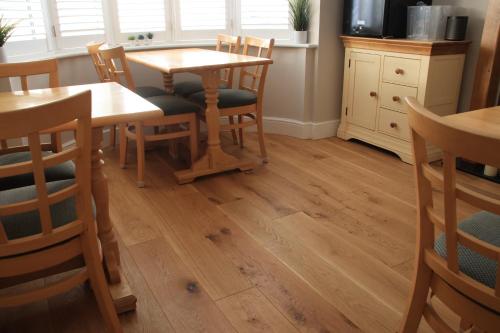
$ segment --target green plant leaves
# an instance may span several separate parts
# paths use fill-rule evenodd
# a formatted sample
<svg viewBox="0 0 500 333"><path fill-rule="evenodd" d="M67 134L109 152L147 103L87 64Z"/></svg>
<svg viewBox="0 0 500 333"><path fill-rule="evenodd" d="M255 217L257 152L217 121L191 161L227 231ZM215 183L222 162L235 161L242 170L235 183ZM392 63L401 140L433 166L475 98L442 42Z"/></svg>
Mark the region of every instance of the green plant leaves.
<svg viewBox="0 0 500 333"><path fill-rule="evenodd" d="M310 0L288 0L289 4L290 12L290 21L295 31L306 31L309 29L312 15L311 2Z"/></svg>

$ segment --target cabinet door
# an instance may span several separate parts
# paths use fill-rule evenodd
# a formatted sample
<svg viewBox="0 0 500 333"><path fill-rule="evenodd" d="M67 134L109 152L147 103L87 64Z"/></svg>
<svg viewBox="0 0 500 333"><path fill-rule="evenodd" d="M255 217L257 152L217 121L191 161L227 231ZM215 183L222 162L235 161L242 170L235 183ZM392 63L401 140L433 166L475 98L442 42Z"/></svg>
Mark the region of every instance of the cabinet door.
<svg viewBox="0 0 500 333"><path fill-rule="evenodd" d="M379 85L380 67L381 60L379 55L375 55L371 54L352 52L350 58L349 81L348 116L348 121L356 125L375 130L376 124L376 117L379 93L378 89Z"/></svg>

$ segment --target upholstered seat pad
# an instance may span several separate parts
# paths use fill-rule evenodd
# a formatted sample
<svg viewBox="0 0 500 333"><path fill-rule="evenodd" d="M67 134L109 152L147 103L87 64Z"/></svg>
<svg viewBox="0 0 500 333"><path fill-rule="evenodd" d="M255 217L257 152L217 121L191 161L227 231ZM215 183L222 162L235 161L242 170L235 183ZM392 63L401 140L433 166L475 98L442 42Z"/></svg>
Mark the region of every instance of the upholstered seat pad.
<svg viewBox="0 0 500 333"><path fill-rule="evenodd" d="M139 86L141 87L136 87L136 93L140 96L144 98L152 97L153 96L157 96L166 95L166 92L163 90L159 88L150 86Z"/></svg>
<svg viewBox="0 0 500 333"><path fill-rule="evenodd" d="M251 105L257 103L257 96L252 92L246 90L236 89L219 89L219 97L218 108L225 108L238 107L242 106ZM189 97L189 99L201 105L205 106L205 94L203 91L194 94Z"/></svg>
<svg viewBox="0 0 500 333"><path fill-rule="evenodd" d="M156 96L147 98L147 100L158 107L163 111L166 116L171 115L175 115L191 113L196 113L200 111L200 106L181 97L169 95L164 95L162 96Z"/></svg>
<svg viewBox="0 0 500 333"><path fill-rule="evenodd" d="M495 288L497 263L495 261L481 255L459 244L458 248L459 264L460 270L465 274L479 282L483 283L491 288ZM500 216L498 215L483 211L475 214L461 222L457 228L483 241L496 246L500 246ZM443 233L435 242L435 250L442 257L446 258L447 254L446 247L446 239Z"/></svg>
<svg viewBox="0 0 500 333"><path fill-rule="evenodd" d="M193 80L189 80L191 81L187 81L176 83L174 85L174 93L179 96L186 97L186 98L195 93L202 91L204 91L204 89L203 85L201 81ZM221 83L219 86L220 89L226 89L227 87L226 83Z"/></svg>
<svg viewBox="0 0 500 333"><path fill-rule="evenodd" d="M0 219L3 225L9 240L41 233L41 227L38 209L34 211L8 216L1 216ZM62 226L76 219L75 202L74 196L55 204L50 207L52 222L54 228ZM33 199L37 197L36 187L34 185L0 191L0 205L5 205L28 200ZM48 193L54 193L75 183L73 178L69 180L63 180L47 183L47 189Z"/></svg>
<svg viewBox="0 0 500 333"><path fill-rule="evenodd" d="M45 169L45 177L47 182L53 181L70 179L74 178L75 170L73 162L69 161L64 162L64 163ZM26 174L3 178L0 178L0 190L4 190L13 188L26 186L35 184L34 183L33 173ZM18 152L16 153L12 153L0 155L0 166L10 165L11 164L29 161L31 160L31 152ZM48 155L52 153L44 151L44 155Z"/></svg>

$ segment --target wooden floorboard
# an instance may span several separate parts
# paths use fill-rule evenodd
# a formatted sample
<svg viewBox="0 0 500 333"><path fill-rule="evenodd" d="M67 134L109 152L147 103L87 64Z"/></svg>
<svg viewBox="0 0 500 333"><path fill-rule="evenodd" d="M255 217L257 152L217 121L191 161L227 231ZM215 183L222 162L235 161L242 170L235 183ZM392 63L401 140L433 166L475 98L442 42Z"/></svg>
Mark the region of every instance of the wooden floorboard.
<svg viewBox="0 0 500 333"><path fill-rule="evenodd" d="M258 165L251 173L232 172L200 179L189 185L177 186L172 172L183 164L169 158L165 146L148 150L146 157L146 188L140 189L135 186L135 154L130 146L128 169L119 169L117 150L105 150L105 166L110 188L110 210L121 249L122 269L138 299L136 311L119 317L126 332L396 332L405 307L412 273L415 244L415 188L412 168L392 155L362 144L333 139L310 141L275 135L266 136L270 163L263 165L258 158L258 144L254 134L247 134L245 150L228 146L234 153L254 160ZM102 332L104 328L89 287L83 286L47 301L0 312L0 332ZM490 192L500 192L498 186L461 173L458 179ZM475 211L471 206L460 204L459 216L464 217ZM51 278L26 284L23 288L48 283ZM436 208L442 207L442 195L436 190ZM230 137L224 136L222 141L230 146ZM419 331L430 331L423 323Z"/></svg>

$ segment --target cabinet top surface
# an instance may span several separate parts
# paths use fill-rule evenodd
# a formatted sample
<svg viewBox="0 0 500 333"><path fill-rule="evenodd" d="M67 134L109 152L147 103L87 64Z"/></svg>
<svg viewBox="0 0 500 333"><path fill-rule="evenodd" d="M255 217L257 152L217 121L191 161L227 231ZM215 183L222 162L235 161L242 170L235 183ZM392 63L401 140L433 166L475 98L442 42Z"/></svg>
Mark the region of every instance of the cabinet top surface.
<svg viewBox="0 0 500 333"><path fill-rule="evenodd" d="M420 40L398 39L385 39L377 38L359 37L342 35L341 38L345 47L366 49L414 54L431 56L434 55L461 54L466 53L471 42L469 41L448 41L444 40L434 41Z"/></svg>

